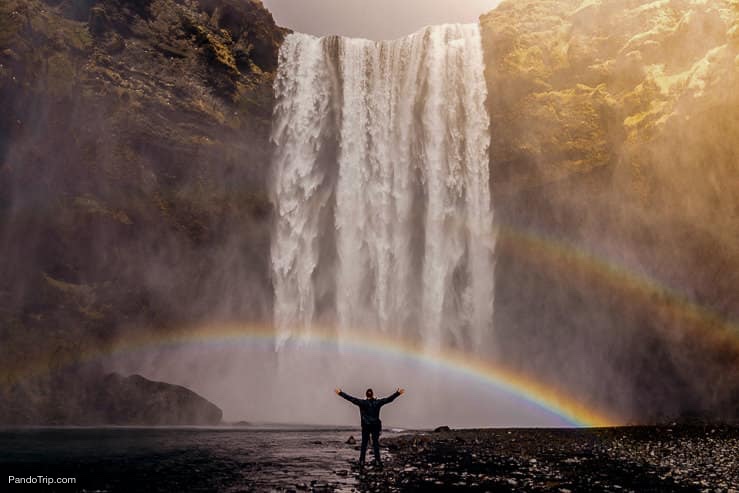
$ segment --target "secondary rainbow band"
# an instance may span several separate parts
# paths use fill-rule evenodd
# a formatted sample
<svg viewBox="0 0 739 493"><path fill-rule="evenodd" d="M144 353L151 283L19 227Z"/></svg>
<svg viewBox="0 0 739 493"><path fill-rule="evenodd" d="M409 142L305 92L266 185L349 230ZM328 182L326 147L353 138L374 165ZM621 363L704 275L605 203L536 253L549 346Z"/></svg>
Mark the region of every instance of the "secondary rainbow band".
<svg viewBox="0 0 739 493"><path fill-rule="evenodd" d="M510 254L549 272L561 272L562 278L572 278L575 271L609 290L619 290L624 294L647 304L654 316L666 318L668 325L674 325L675 317L682 321L681 329L695 341L708 342L717 347L727 348L739 354L739 326L708 307L693 302L685 296L656 280L641 273L637 273L618 263L598 256L573 244L566 243L532 232L503 226L499 228L498 243Z"/></svg>

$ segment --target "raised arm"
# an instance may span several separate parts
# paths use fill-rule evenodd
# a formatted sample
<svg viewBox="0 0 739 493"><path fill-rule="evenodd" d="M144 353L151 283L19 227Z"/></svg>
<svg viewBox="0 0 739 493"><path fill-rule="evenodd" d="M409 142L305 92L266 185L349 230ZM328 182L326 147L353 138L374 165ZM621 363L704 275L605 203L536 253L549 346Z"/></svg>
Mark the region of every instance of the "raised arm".
<svg viewBox="0 0 739 493"><path fill-rule="evenodd" d="M359 406L360 405L362 401L359 399L349 395L337 388L336 390L335 388L335 393L341 397L354 404Z"/></svg>
<svg viewBox="0 0 739 493"><path fill-rule="evenodd" d="M379 400L381 405L384 405L390 403L405 392L405 390L401 388L398 388L395 393L385 398Z"/></svg>

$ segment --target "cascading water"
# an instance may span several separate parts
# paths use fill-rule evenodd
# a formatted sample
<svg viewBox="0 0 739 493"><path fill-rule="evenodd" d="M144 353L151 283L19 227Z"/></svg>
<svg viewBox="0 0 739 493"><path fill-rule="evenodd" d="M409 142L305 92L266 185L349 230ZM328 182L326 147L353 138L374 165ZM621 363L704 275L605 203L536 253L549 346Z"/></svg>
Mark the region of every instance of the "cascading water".
<svg viewBox="0 0 739 493"><path fill-rule="evenodd" d="M271 191L275 212L272 251L276 353L273 341L256 336L207 349L165 354L170 363L164 364L158 351L155 367L167 371L187 366L175 374L195 373L231 418L260 422L334 425L356 423L356 410L339 400L332 391L336 386L358 396L372 386L378 395L387 395L400 385L408 389L399 404L383 408L383 418L390 426L561 426L560 416L522 400L479 362L495 364L495 339L491 339L495 240L488 168L490 138L480 32L477 24L430 27L401 40L385 42L291 34L283 42L275 85L276 101L272 135L275 145ZM460 365L460 358L449 355L468 355L471 366ZM452 347L460 351L436 354Z"/></svg>
<svg viewBox="0 0 739 493"><path fill-rule="evenodd" d="M485 106L486 92L479 25L438 25L399 40L383 42L333 37L318 38L302 34L289 34L281 48L272 139L276 145L272 190L277 216L272 243L275 321L280 345L298 331L310 331L315 326L334 327L339 336L349 330L381 331L387 335L416 339L432 350L447 346L479 351L492 328L494 237L488 168L489 122Z"/></svg>

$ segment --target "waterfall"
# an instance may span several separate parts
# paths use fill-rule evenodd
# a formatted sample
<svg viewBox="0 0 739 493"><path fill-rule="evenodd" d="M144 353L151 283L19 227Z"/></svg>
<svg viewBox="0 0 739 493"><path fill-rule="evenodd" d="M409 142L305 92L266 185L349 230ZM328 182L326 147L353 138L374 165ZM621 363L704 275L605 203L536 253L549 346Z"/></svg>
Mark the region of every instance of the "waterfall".
<svg viewBox="0 0 739 493"><path fill-rule="evenodd" d="M289 34L282 46L275 85L276 99L272 137L275 147L271 193L276 213L272 247L275 324L280 344L296 333L329 326L340 334L353 330L380 331L386 335L417 339L432 350L448 346L479 350L492 329L494 232L488 168L489 122L485 106L486 90L479 25L438 25L398 40L382 42L334 37L320 38L302 34Z"/></svg>

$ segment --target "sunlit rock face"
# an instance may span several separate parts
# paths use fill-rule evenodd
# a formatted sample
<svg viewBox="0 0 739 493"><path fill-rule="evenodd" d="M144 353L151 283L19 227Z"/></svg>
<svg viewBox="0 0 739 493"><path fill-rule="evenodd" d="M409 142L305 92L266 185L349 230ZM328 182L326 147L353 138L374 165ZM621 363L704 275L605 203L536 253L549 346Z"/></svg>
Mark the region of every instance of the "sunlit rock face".
<svg viewBox="0 0 739 493"><path fill-rule="evenodd" d="M576 1L508 1L482 18L491 130L491 180L501 232L498 238L496 284L496 339L511 363L539 375L549 375L555 381L635 419L667 415L702 414L736 419L739 414L739 351L737 347L739 312L739 92L739 3L728 1Z"/></svg>

